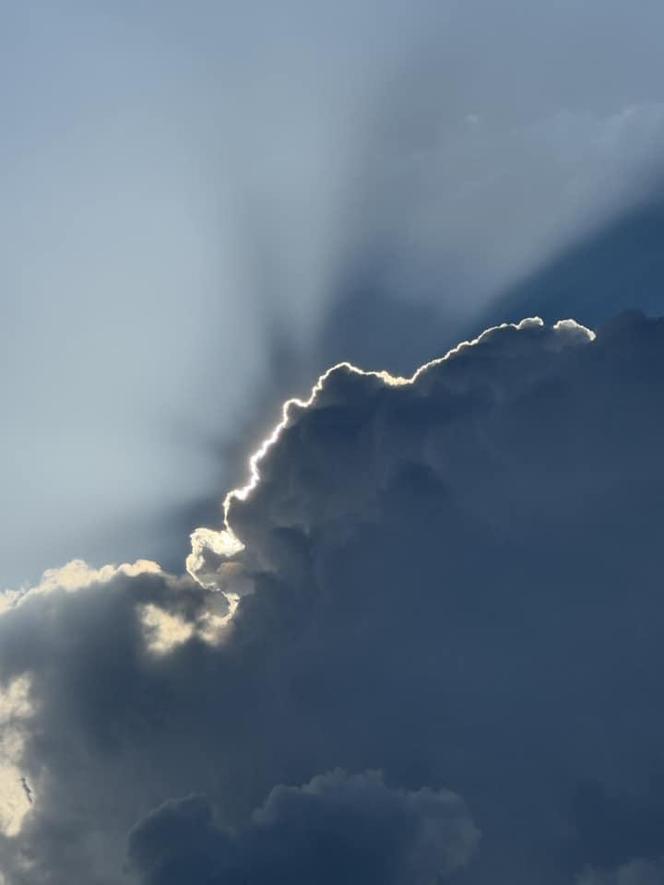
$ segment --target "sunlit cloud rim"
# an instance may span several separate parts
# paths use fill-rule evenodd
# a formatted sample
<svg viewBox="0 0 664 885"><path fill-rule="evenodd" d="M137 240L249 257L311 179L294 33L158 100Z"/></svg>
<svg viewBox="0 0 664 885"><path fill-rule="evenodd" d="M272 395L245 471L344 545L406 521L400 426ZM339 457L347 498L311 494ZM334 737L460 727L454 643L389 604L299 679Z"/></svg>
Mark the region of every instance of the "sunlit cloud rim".
<svg viewBox="0 0 664 885"><path fill-rule="evenodd" d="M282 407L281 418L257 449L248 459L248 479L245 484L229 491L223 499L223 528L218 531L203 527L195 529L191 536L192 551L186 561L186 569L192 577L203 586L212 587L209 583L200 577L204 551L208 549L214 553L227 559L244 550L244 545L235 533L230 523L230 509L233 501L246 501L261 481L260 464L270 450L277 442L288 424L292 408L307 409L312 406L330 376L341 368L353 374L380 379L386 386L397 387L414 384L423 373L450 360L466 349L479 345L495 332L509 328L519 331L529 328L546 326L540 316L526 317L517 323L506 322L487 328L474 339L461 341L444 355L423 364L409 377L393 375L387 370L365 370L347 361L335 364L322 373L313 386L307 399L295 397L286 400ZM595 340L596 332L570 318L557 321L551 328L555 331L573 330L585 335L589 343Z"/></svg>

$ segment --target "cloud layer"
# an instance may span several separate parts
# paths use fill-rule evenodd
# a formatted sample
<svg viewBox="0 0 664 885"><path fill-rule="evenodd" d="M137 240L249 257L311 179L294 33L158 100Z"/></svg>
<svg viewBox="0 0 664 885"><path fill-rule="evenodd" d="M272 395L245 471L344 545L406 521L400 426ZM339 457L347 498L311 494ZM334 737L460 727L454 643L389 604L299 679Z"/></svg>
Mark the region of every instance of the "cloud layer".
<svg viewBox="0 0 664 885"><path fill-rule="evenodd" d="M464 865L479 837L462 802L453 793L424 789L413 793L388 789L378 773L350 776L339 770L315 778L301 788L280 786L273 789L262 807L255 811L248 825L238 833L223 831L214 825L209 804L197 796L165 804L148 816L130 836L130 856L148 884L167 885L188 881L242 883L316 882L322 885L355 881L378 885L426 885Z"/></svg>
<svg viewBox="0 0 664 885"><path fill-rule="evenodd" d="M626 314L593 334L570 320L548 327L536 319L494 329L405 379L338 366L319 381L309 401L289 403L282 422L255 461L252 482L226 499L226 526L197 533L188 576L176 578L150 562L95 571L78 562L48 574L37 588L5 596L0 622L0 826L0 865L8 885L158 883L388 882L541 885L648 885L659 880L664 846L661 809L664 733L660 537L664 516L664 323Z"/></svg>

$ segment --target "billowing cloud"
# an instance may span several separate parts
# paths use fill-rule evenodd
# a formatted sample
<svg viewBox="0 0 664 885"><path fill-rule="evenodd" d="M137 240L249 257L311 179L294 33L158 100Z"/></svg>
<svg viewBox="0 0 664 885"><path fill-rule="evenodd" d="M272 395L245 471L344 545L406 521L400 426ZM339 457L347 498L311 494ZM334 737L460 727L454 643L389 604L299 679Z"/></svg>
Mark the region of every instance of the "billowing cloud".
<svg viewBox="0 0 664 885"><path fill-rule="evenodd" d="M210 806L204 799L194 797L166 803L148 816L132 833L129 854L149 885L173 885L188 881L220 881L239 884L250 881L260 885L283 882L315 882L321 885L357 881L372 885L427 885L440 881L467 862L479 836L462 802L452 792L424 790L412 792L389 789L377 772L351 776L338 770L314 778L301 788L276 786L245 828L236 833L219 829L214 823Z"/></svg>
<svg viewBox="0 0 664 885"><path fill-rule="evenodd" d="M196 533L188 576L170 576L154 563L92 570L77 562L30 591L7 595L0 619L0 744L13 786L1 813L0 866L9 885L155 883L199 881L226 882L326 881L331 856L348 882L351 868L365 881L429 883L451 875L467 885L570 885L577 881L641 885L664 857L657 776L663 764L661 538L664 515L664 323L626 314L593 333L569 320L549 327L536 319L491 330L406 379L340 365L321 378L309 399L288 404L279 425L253 460L247 486L226 496L226 524Z"/></svg>

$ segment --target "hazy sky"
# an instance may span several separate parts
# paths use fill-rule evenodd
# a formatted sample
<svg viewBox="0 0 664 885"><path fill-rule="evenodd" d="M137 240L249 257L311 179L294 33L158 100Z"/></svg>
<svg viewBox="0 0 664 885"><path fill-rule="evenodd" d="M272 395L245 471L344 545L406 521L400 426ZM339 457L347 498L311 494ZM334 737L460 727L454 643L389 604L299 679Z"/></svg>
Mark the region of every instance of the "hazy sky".
<svg viewBox="0 0 664 885"><path fill-rule="evenodd" d="M415 2L144 2L27 2L2 4L0 95L2 112L0 221L2 405L0 584L12 586L78 554L99 562L139 555L162 556L171 513L179 532L188 506L220 495L232 474L222 458L222 443L250 446L267 421L264 405L294 388L302 392L327 358L382 359L414 365L450 344L486 302L587 230L643 194L664 145L664 67L657 38L664 23L662 4L640 0L637 15L627 3ZM381 300L389 297L406 311L424 306L442 325L420 348L416 330L406 344L392 325L381 324ZM354 310L366 295L352 284L359 267L374 264L372 331L358 325L351 343ZM337 303L354 308L331 322Z"/></svg>

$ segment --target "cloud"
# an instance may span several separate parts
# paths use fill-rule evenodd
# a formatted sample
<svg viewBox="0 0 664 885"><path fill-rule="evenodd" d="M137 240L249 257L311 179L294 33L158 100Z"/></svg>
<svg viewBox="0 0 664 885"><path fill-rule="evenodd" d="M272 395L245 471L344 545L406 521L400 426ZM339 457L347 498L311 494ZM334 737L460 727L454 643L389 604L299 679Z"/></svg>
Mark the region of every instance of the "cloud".
<svg viewBox="0 0 664 885"><path fill-rule="evenodd" d="M206 592L189 578L167 575L152 561L93 569L78 561L46 573L39 586L5 595L0 631L2 635L0 737L4 789L0 798L0 868L7 870L10 882L108 881L109 865L119 875L112 853L123 855L127 828L136 811L161 781L159 772L150 772L149 756L169 707L157 688L177 649L198 644L204 648L219 643L230 608L223 595ZM167 695L175 688L162 686Z"/></svg>
<svg viewBox="0 0 664 885"><path fill-rule="evenodd" d="M0 621L0 685L8 714L0 724L3 741L12 740L12 784L27 785L18 814L0 835L0 867L10 885L118 885L136 875L145 882L191 881L191 867L256 876L257 881L300 881L295 861L316 881L330 844L335 858L385 882L378 864L391 856L394 881L427 882L456 868L460 883L568 885L583 876L610 876L638 860L657 869L664 843L656 826L636 839L633 821L659 820L656 801L657 785L664 743L664 712L660 702L664 619L659 582L661 526L664 522L664 323L630 313L592 333L570 320L548 326L536 319L492 329L407 378L339 365L322 376L309 398L286 405L281 421L254 459L246 486L225 497L226 524L196 533L188 576L172 576L153 563L93 570L77 562L29 591L8 595ZM578 804L580 784L591 779L602 788L590 811Z"/></svg>
<svg viewBox="0 0 664 885"><path fill-rule="evenodd" d="M32 710L29 698L30 686L29 679L24 675L12 680L0 694L0 830L11 837L20 832L23 821L32 803L32 796L30 788L20 771L19 766L24 742L25 720L30 718Z"/></svg>
<svg viewBox="0 0 664 885"><path fill-rule="evenodd" d="M331 883L358 881L379 885L423 885L446 880L449 874L466 863L479 837L462 801L451 792L424 790L413 792L389 789L378 772L352 776L338 770L316 777L302 787L276 786L245 827L238 832L224 831L214 824L211 808L204 799L195 797L164 804L140 823L130 836L130 856L149 885L169 885L189 881L255 882L259 885L282 882L304 882Z"/></svg>
<svg viewBox="0 0 664 885"><path fill-rule="evenodd" d="M261 483L261 470L281 438L300 423L298 419L303 409L314 413L326 407L326 398L340 385L342 398L347 389L352 390L343 380L344 376L357 377L372 385L367 392L372 391L374 386L392 388L420 386L425 375L457 357L468 348L488 343L498 334L509 330L518 331L541 328L544 324L540 318L530 318L515 324L505 324L489 329L473 341L460 343L445 356L422 366L409 378L391 374L386 371L365 371L349 363L341 363L333 366L320 376L307 399L294 398L286 401L282 408L281 419L248 460L249 476L244 485L230 491L224 499L225 526L219 533L203 527L192 534L192 552L186 563L189 573L205 586L220 588L224 584L223 577L228 574L227 563L246 548L231 525L231 512L236 504L241 505L249 499ZM547 346L557 350L569 344L584 343L594 340L596 334L572 320L561 320L552 327L553 339ZM371 410L376 400L367 396L367 404ZM222 570L215 581L214 566ZM304 423L315 420L305 413ZM300 493L304 496L312 490L303 488ZM373 417L370 411L365 422L370 423ZM234 588L231 593L237 595Z"/></svg>

